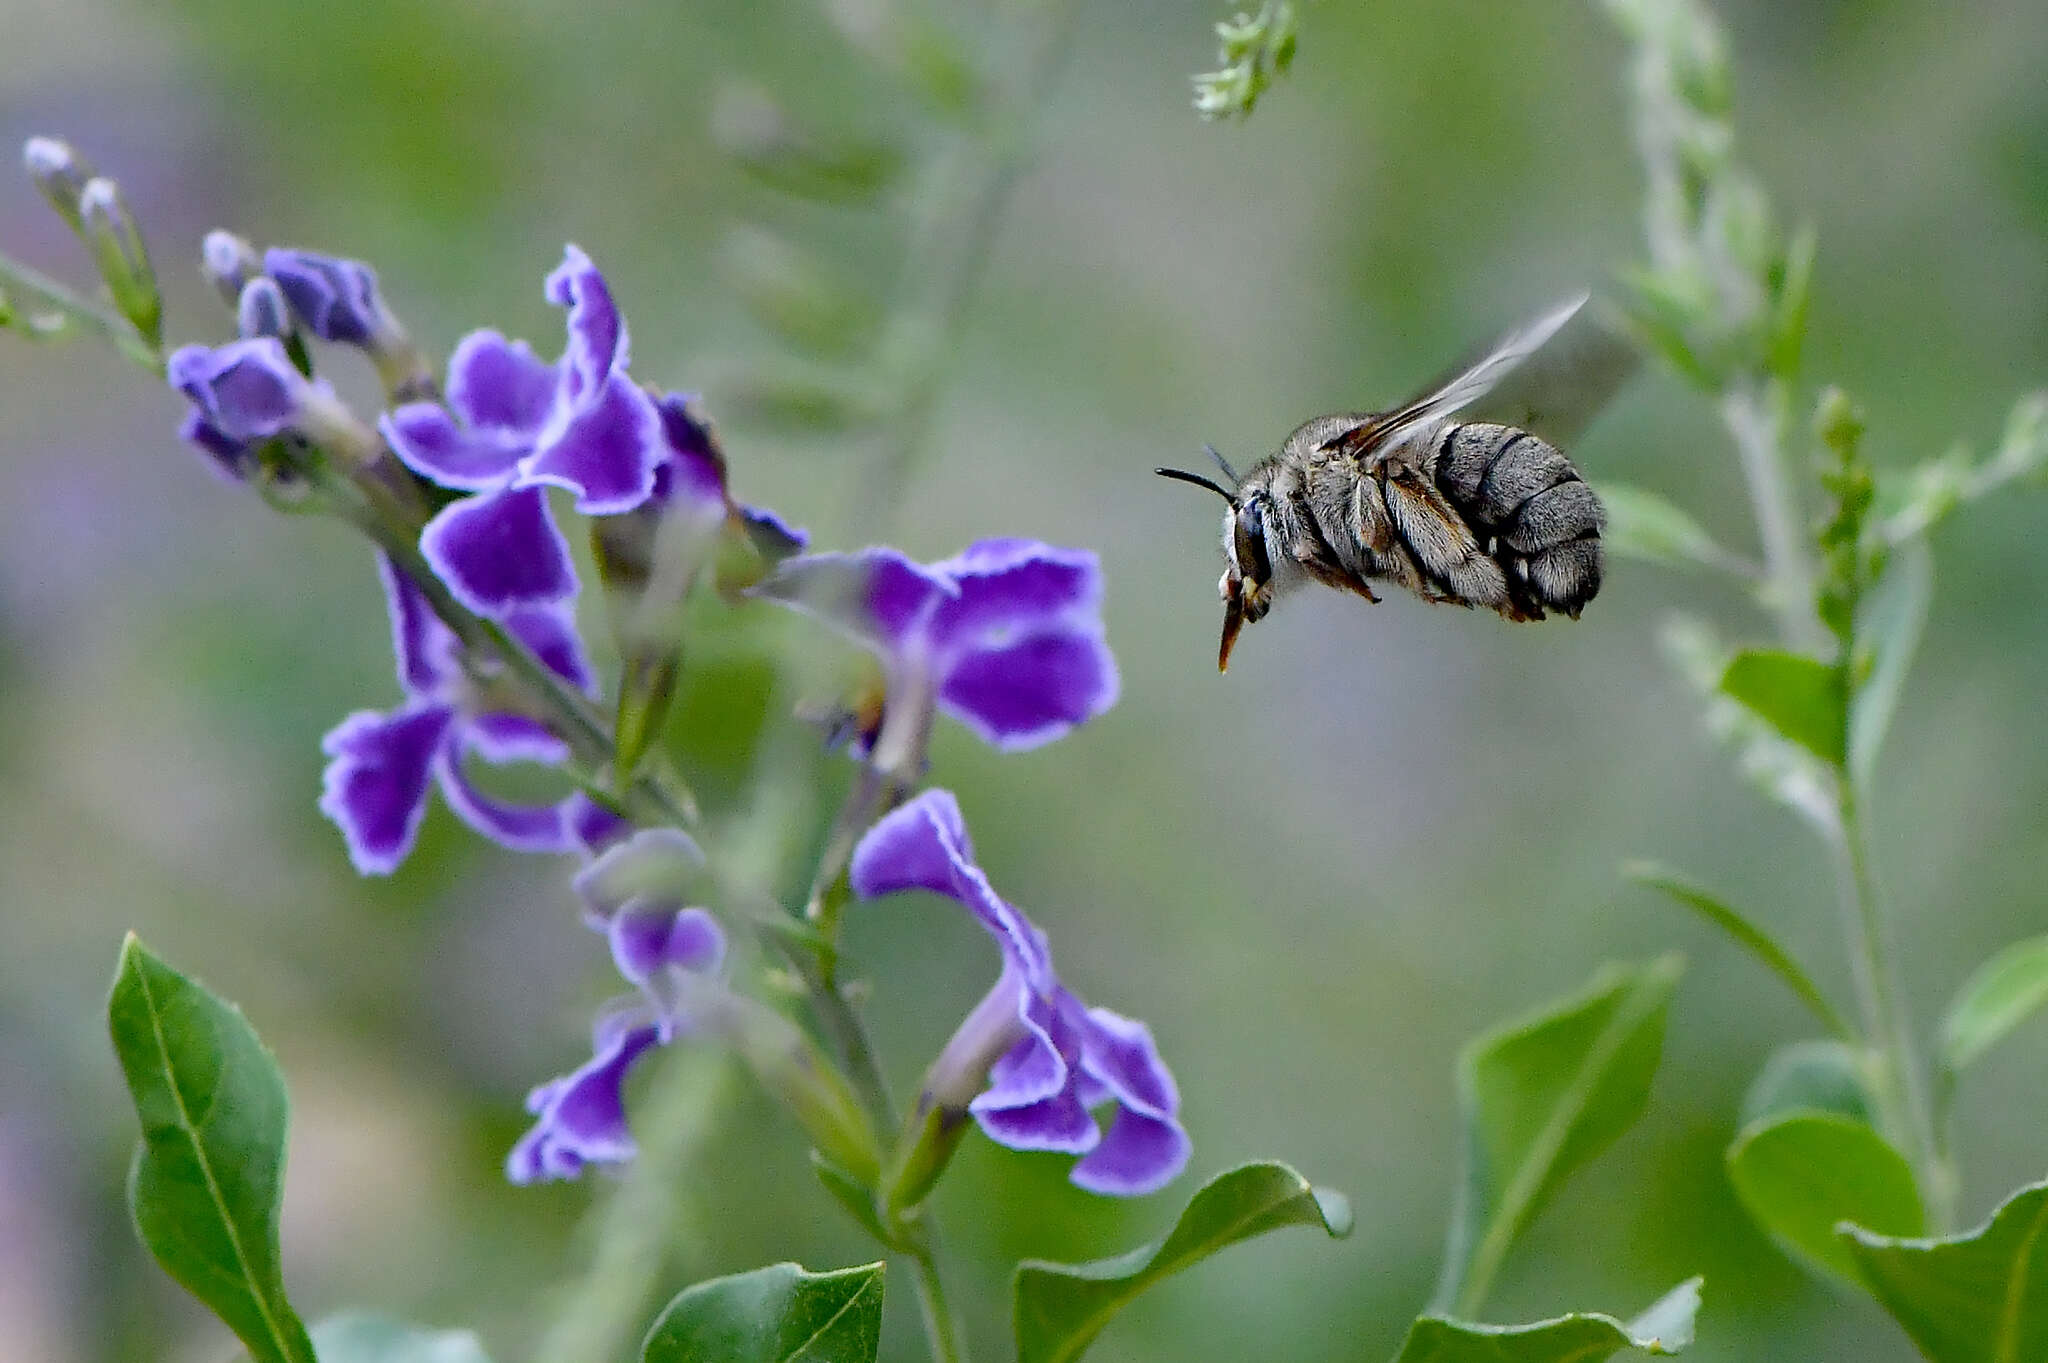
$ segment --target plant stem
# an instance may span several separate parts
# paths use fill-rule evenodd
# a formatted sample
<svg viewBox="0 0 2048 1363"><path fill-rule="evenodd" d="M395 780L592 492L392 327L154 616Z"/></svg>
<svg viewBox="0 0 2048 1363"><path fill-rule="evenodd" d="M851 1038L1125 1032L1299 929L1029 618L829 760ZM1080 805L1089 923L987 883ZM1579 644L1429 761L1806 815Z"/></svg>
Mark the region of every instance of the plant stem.
<svg viewBox="0 0 2048 1363"><path fill-rule="evenodd" d="M1763 548L1767 603L1777 616L1783 638L1792 647L1815 652L1826 643L1814 610L1814 572L1807 549L1797 493L1786 466L1784 443L1789 395L1783 380L1750 378L1736 381L1721 396L1722 417L1738 451Z"/></svg>
<svg viewBox="0 0 2048 1363"><path fill-rule="evenodd" d="M1884 1125L1919 1174L1930 1220L1937 1233L1948 1229L1954 1216L1952 1167L1944 1176L1942 1151L1932 1120L1910 1024L1899 987L1894 946L1882 909L1869 854L1868 834L1854 782L1845 775L1838 779L1840 895L1856 991L1865 1034L1879 1065L1878 1101Z"/></svg>
<svg viewBox="0 0 2048 1363"><path fill-rule="evenodd" d="M934 1234L928 1223L911 1245L908 1254L913 1264L921 1314L934 1363L968 1363L969 1353L963 1322L950 1304L937 1264L937 1252Z"/></svg>
<svg viewBox="0 0 2048 1363"><path fill-rule="evenodd" d="M163 375L164 355L123 318L23 264L0 253L0 297L19 295L33 307L60 314L67 322L80 324L108 341L124 357L160 379Z"/></svg>

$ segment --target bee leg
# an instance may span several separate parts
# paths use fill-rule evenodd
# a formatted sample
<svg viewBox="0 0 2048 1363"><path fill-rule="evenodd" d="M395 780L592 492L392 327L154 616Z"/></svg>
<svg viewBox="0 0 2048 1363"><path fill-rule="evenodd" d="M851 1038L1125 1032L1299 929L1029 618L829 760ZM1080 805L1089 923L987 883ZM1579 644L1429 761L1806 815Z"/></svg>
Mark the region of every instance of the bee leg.
<svg viewBox="0 0 2048 1363"><path fill-rule="evenodd" d="M1331 563L1312 546L1298 543L1293 550L1294 560L1308 573L1323 584L1362 595L1369 603L1378 604L1380 599L1364 580Z"/></svg>

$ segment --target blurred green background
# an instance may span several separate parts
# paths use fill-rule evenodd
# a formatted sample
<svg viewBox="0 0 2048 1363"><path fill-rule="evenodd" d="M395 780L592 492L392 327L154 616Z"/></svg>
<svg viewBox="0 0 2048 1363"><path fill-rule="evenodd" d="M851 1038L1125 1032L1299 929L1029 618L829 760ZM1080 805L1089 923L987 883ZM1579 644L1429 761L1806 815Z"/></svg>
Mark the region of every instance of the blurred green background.
<svg viewBox="0 0 2048 1363"><path fill-rule="evenodd" d="M1101 552L1123 702L1070 740L1007 759L944 727L933 778L958 789L991 877L1050 932L1066 979L1091 1000L1149 1020L1180 1081L1200 1172L1277 1156L1353 1196L1359 1232L1340 1246L1296 1234L1249 1246L1146 1297L1097 1346L1101 1358L1382 1359L1429 1292L1455 1170L1452 1058L1465 1037L1583 982L1597 961L1684 946L1692 957L1648 1119L1576 1181L1511 1258L1489 1318L1638 1308L1690 1272L1708 1276L1697 1359L1909 1357L1875 1307L1812 1287L1742 1219L1719 1170L1742 1087L1768 1052L1807 1026L1781 988L1615 871L1644 854L1685 866L1773 925L1846 998L1828 869L1816 843L1733 773L1654 645L1665 612L1696 608L1740 638L1768 625L1718 586L1621 561L1585 620L1525 629L1464 612L1307 593L1248 635L1229 676L1215 676L1214 506L1150 476L1210 440L1249 463L1307 414L1397 397L1478 337L1634 258L1640 226L1620 40L1586 0L1310 6L1296 68L1244 126L1205 127L1188 110L1186 75L1212 61L1208 5L1145 0L1084 8L945 365L929 439L883 524L865 517L854 441L758 424L718 397L781 352L737 304L731 234L764 221L879 293L916 285L914 184L865 215L786 203L718 156L708 129L739 88L769 91L821 126L893 140L915 163L946 140L855 44L878 0L722 0L701 4L0 0L0 141L61 132L121 179L156 248L178 340L226 334L193 262L207 227L369 258L430 353L483 323L557 345L538 281L572 239L603 264L632 324L636 374L710 392L744 497L773 505L836 546L885 539L934 557L985 534L1028 534ZM128 927L245 1007L282 1059L296 1106L285 1216L287 1273L309 1318L355 1303L481 1331L500 1357L518 1359L581 1261L574 1230L607 1181L515 1190L498 1173L528 1085L576 1063L609 970L566 895L565 866L491 853L438 811L400 876L359 883L316 809L320 734L348 709L393 702L385 629L367 553L338 528L289 522L209 477L172 436L179 404L91 346L44 350L0 336L0 1360L215 1359L229 1340L134 1244L120 1198L134 1127L99 1021L117 942ZM1880 464L1994 439L2010 400L2048 376L2048 21L2036 0L1725 2L1745 150L1788 218L1822 228L1809 369L1864 400ZM2046 921L2048 503L2025 492L1970 510L1940 532L1935 615L1891 743L1874 817L1916 1016L1925 1021L1977 960ZM1166 1225L1179 1194L1115 1205L1070 1189L1061 1160L998 1151L974 1136L939 1195L958 1285L985 1357L1005 1354L1010 1263L1123 1250ZM738 1085L692 1173L666 1287L783 1258L824 1268L868 1255L802 1167L803 1146L769 1103ZM906 1087L995 967L980 930L936 900L859 909L851 938L892 1070ZM1746 549L1747 500L1711 407L1652 373L1573 452L1586 473L1661 490ZM1976 1071L1961 1105L1967 1221L2047 1164L2038 1026ZM731 792L760 702L761 670L735 651L699 673L677 733L707 792ZM25 181L0 194L0 242L39 267L77 279L84 267ZM906 1291L893 1305L885 1357L922 1357ZM1029 20L959 26L998 57Z"/></svg>

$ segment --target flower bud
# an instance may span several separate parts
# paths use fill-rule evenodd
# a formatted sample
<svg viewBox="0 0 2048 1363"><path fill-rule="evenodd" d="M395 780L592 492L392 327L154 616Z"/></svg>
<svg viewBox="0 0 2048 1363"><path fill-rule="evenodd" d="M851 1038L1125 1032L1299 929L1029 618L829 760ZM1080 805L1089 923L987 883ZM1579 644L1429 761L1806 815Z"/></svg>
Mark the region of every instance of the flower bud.
<svg viewBox="0 0 2048 1363"><path fill-rule="evenodd" d="M360 347L375 365L389 397L395 403L431 397L434 391L433 377L398 319L381 300L375 272L363 262L295 249L273 248L264 253L263 267L278 283L305 331L323 341Z"/></svg>
<svg viewBox="0 0 2048 1363"><path fill-rule="evenodd" d="M229 307L238 309L244 286L262 272L262 264L252 244L245 239L224 229L214 229L206 234L202 244L202 272L218 291Z"/></svg>
<svg viewBox="0 0 2048 1363"><path fill-rule="evenodd" d="M77 198L83 236L119 310L153 346L162 343L162 301L160 291L138 228L114 181L103 176L89 179Z"/></svg>
<svg viewBox="0 0 2048 1363"><path fill-rule="evenodd" d="M93 170L67 143L59 139L38 136L29 138L24 145L23 156L25 167L38 189L75 232L83 233L79 201L85 185L93 178Z"/></svg>
<svg viewBox="0 0 2048 1363"><path fill-rule="evenodd" d="M248 280L242 289L236 308L238 333L244 338L273 337L282 339L290 336L294 328L290 311L283 294L276 281L265 275L259 275Z"/></svg>

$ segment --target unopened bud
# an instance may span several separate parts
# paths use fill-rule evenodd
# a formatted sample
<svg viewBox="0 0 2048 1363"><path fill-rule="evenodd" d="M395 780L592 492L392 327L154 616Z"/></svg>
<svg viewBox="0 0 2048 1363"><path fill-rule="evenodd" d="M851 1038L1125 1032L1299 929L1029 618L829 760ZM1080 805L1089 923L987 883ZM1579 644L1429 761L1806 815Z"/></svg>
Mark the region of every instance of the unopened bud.
<svg viewBox="0 0 2048 1363"><path fill-rule="evenodd" d="M262 271L261 260L250 241L224 229L214 229L206 234L202 244L202 271L230 308L239 308L243 288Z"/></svg>
<svg viewBox="0 0 2048 1363"><path fill-rule="evenodd" d="M291 314L282 291L275 280L262 274L248 280L242 290L236 307L238 332L243 338L268 337L287 338L293 330Z"/></svg>
<svg viewBox="0 0 2048 1363"><path fill-rule="evenodd" d="M38 189L75 232L83 233L79 200L85 187L93 177L92 168L65 142L59 139L39 136L28 138L23 149L24 165Z"/></svg>
<svg viewBox="0 0 2048 1363"><path fill-rule="evenodd" d="M1854 449L1864 433L1864 421L1855 404L1841 388L1832 386L1824 392L1817 405L1814 421L1815 432L1822 442L1839 455Z"/></svg>
<svg viewBox="0 0 2048 1363"><path fill-rule="evenodd" d="M119 310L153 346L162 344L162 303L160 291L138 228L114 181L103 176L87 181L78 198L83 236Z"/></svg>

